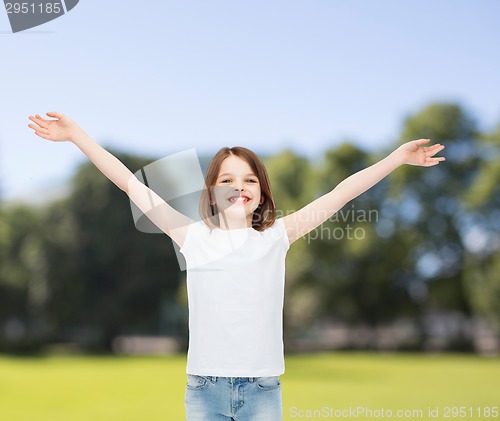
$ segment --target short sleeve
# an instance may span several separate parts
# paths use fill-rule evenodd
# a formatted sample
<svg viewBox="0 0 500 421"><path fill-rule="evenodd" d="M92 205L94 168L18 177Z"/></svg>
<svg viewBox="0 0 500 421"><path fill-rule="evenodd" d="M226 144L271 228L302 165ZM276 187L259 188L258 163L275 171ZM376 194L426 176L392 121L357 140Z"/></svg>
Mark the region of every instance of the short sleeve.
<svg viewBox="0 0 500 421"><path fill-rule="evenodd" d="M282 239L283 243L285 247L285 251L286 251L290 248L290 244L287 233L285 224L282 217L275 220L275 226L277 231Z"/></svg>
<svg viewBox="0 0 500 421"><path fill-rule="evenodd" d="M203 223L202 221L198 221L189 225L183 245L179 250L179 252L183 254L186 258L186 253L189 251L190 245L199 234L199 233L202 228L201 224Z"/></svg>

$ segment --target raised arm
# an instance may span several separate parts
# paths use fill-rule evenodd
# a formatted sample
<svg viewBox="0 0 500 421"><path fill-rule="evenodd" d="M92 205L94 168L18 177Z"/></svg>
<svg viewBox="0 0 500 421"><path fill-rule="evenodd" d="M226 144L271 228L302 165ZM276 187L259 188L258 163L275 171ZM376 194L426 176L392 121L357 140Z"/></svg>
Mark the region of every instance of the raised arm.
<svg viewBox="0 0 500 421"><path fill-rule="evenodd" d="M47 116L55 118L54 120L44 119L37 114L28 118L34 123L28 125L38 136L51 141L69 141L75 144L107 178L127 194L132 201L158 228L168 235L182 248L188 227L194 220L177 211L168 204L152 190L140 182L128 168L118 159L95 142L73 121L68 117L62 114L48 111Z"/></svg>
<svg viewBox="0 0 500 421"><path fill-rule="evenodd" d="M421 146L431 141L427 139L419 139L403 144L389 155L380 161L346 178L332 190L294 213L283 217L290 244L302 236L315 229L352 200L376 184L400 165L405 164L428 167L436 165L446 158L433 156L445 147L439 144L428 147Z"/></svg>

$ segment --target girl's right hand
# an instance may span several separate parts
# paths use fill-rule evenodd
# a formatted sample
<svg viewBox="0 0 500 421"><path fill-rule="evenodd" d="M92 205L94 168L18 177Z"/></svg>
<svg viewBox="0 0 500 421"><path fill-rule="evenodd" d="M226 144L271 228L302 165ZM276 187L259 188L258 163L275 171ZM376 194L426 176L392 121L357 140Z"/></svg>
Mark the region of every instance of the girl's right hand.
<svg viewBox="0 0 500 421"><path fill-rule="evenodd" d="M47 116L55 118L55 120L48 120L43 118L36 113L35 116L29 116L29 119L36 124L30 124L27 126L34 130L36 135L45 139L53 141L73 141L75 136L80 129L79 125L65 115L55 112L46 112Z"/></svg>

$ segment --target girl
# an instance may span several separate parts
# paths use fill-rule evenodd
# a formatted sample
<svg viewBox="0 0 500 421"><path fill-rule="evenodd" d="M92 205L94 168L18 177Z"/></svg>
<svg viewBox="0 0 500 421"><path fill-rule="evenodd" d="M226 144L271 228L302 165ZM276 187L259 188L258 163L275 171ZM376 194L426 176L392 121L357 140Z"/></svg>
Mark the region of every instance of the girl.
<svg viewBox="0 0 500 421"><path fill-rule="evenodd" d="M286 252L292 243L320 225L353 199L377 183L400 165L405 164L431 167L446 159L434 156L445 147L439 144L426 146L430 139L419 139L403 144L384 159L348 177L332 190L295 212L278 219L266 169L259 158L251 151L243 147L223 148L215 155L208 168L200 203L201 220L196 222L177 211L135 177L119 160L97 144L70 117L50 111L46 120L38 115L28 117L32 122L29 126L39 136L47 140L72 142L90 159L101 172L126 193L142 212L178 245L186 260L189 313L189 341L185 403L187 420L277 421L282 419L282 399L280 375L284 373L284 358L282 334L282 317Z"/></svg>

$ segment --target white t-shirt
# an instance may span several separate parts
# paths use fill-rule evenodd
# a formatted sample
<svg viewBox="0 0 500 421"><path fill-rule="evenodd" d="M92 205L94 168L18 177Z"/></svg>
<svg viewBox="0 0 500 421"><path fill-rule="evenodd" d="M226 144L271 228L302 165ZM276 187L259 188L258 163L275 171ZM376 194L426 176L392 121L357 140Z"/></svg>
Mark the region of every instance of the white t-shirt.
<svg viewBox="0 0 500 421"><path fill-rule="evenodd" d="M190 225L181 252L185 256L187 267L187 284L189 315L189 346L186 372L190 374L229 377L247 377L276 376L284 373L284 357L282 321L284 293L285 257L290 246L284 224L280 217L270 228L260 232L252 228L231 230L211 229L202 221Z"/></svg>

